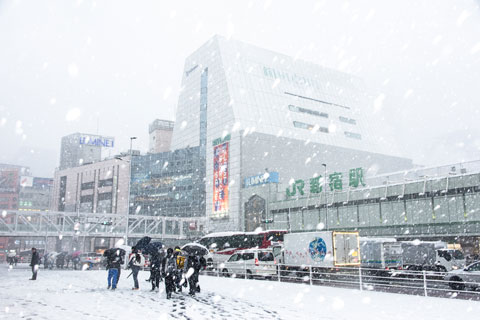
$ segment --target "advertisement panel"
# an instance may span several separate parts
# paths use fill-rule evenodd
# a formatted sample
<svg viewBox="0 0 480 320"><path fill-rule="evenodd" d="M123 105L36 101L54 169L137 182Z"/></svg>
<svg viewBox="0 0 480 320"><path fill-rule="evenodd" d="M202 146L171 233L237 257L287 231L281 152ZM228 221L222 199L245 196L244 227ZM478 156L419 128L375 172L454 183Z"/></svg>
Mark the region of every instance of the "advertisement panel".
<svg viewBox="0 0 480 320"><path fill-rule="evenodd" d="M106 147L113 148L114 146L114 138L112 137L105 137L93 135L82 134L79 138L79 144L81 145L85 145L101 147Z"/></svg>
<svg viewBox="0 0 480 320"><path fill-rule="evenodd" d="M214 156L213 163L214 167L213 176L213 217L223 217L227 215L229 207L228 190L229 178L228 176L229 172L228 168L229 154L229 143L225 141L225 143L214 146Z"/></svg>
<svg viewBox="0 0 480 320"><path fill-rule="evenodd" d="M248 177L244 179L244 186L245 188L264 184L273 183L278 183L279 181L279 173L277 172L268 172L254 176Z"/></svg>
<svg viewBox="0 0 480 320"><path fill-rule="evenodd" d="M34 178L33 179L33 187L42 189L49 188L53 187L53 179L49 178L46 178L36 177Z"/></svg>
<svg viewBox="0 0 480 320"><path fill-rule="evenodd" d="M33 177L31 176L21 176L20 181L20 186L23 187L32 187L33 185Z"/></svg>

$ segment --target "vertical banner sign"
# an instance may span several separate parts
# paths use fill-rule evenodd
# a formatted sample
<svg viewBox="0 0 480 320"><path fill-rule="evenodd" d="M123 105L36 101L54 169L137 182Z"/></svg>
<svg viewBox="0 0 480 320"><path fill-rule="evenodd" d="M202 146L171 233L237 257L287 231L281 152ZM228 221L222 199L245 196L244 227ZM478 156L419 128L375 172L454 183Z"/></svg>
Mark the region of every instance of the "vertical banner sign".
<svg viewBox="0 0 480 320"><path fill-rule="evenodd" d="M213 163L214 167L213 176L213 215L217 217L222 217L228 215L228 208L229 204L228 199L228 189L229 179L228 174L229 142L224 143L216 146L214 146L214 156Z"/></svg>

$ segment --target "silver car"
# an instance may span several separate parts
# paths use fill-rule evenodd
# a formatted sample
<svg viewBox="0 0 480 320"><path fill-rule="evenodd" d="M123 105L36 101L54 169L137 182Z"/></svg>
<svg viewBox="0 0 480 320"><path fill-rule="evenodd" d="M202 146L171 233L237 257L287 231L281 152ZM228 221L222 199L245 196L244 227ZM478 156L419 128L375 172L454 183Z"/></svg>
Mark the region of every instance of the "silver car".
<svg viewBox="0 0 480 320"><path fill-rule="evenodd" d="M468 287L474 289L480 287L480 262L476 262L471 264L465 268L451 271L445 276L445 280L448 281L450 287L455 290L463 290Z"/></svg>
<svg viewBox="0 0 480 320"><path fill-rule="evenodd" d="M224 276L246 277L250 279L254 277L270 278L277 275L277 260L271 247L268 249L253 249L241 250L232 255L227 261L220 265L220 270Z"/></svg>

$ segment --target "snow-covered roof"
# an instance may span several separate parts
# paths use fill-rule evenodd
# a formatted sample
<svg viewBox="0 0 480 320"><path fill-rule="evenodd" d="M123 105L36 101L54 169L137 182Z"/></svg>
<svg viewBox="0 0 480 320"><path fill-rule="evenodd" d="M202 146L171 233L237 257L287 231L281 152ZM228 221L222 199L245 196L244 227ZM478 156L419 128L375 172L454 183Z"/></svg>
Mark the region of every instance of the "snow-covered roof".
<svg viewBox="0 0 480 320"><path fill-rule="evenodd" d="M395 242L398 241L394 238L380 238L372 237L360 237L360 241L362 242L362 241L379 242Z"/></svg>

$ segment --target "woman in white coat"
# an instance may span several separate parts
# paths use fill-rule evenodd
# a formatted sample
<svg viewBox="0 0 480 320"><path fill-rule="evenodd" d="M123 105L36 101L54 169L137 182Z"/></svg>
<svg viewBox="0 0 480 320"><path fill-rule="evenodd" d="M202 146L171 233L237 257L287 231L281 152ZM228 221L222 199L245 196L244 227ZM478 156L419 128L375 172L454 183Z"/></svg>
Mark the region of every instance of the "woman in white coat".
<svg viewBox="0 0 480 320"><path fill-rule="evenodd" d="M145 259L141 252L135 248L132 248L132 253L129 258L129 266L132 270L132 272L134 283L134 288L131 289L133 290L139 290L138 276L138 272L143 268L145 263Z"/></svg>

